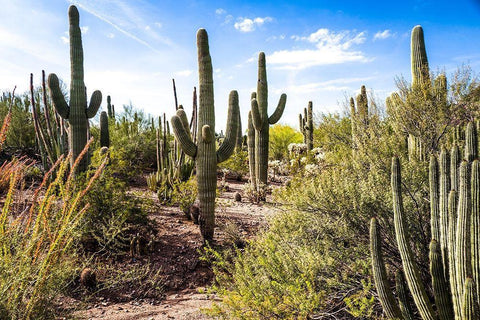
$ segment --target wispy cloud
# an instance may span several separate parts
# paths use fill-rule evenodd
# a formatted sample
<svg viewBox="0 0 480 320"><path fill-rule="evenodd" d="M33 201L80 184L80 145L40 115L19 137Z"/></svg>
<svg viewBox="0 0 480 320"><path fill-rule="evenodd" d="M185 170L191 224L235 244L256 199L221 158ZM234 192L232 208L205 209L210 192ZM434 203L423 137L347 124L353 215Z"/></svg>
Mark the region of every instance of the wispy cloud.
<svg viewBox="0 0 480 320"><path fill-rule="evenodd" d="M223 9L223 8L219 8L215 10L215 14L219 15L223 15L227 13L226 10Z"/></svg>
<svg viewBox="0 0 480 320"><path fill-rule="evenodd" d="M187 77L191 75L192 73L193 75L193 70L183 70L175 72L175 75L178 76L183 77Z"/></svg>
<svg viewBox="0 0 480 320"><path fill-rule="evenodd" d="M143 19L133 12L132 8L128 6L127 2L121 1L115 1L110 5L117 7L118 11L123 12L126 17L122 20L122 16L117 16L113 17L112 10L109 11L101 9L98 2L93 2L77 0L69 0L70 3L74 4L104 22L111 26L125 36L150 49L155 52L161 52L156 48L152 44L136 35L121 25L126 23L127 18L129 23L133 23L135 29L140 30L152 36L157 40L168 46L172 46L173 44L169 39L158 35L146 24L143 21ZM154 24L158 25L158 21Z"/></svg>
<svg viewBox="0 0 480 320"><path fill-rule="evenodd" d="M268 17L259 17L253 18L253 19L240 17L236 23L234 25L235 29L239 30L241 32L250 32L254 31L257 27L259 27L268 22L272 22L273 20L272 18L267 16Z"/></svg>
<svg viewBox="0 0 480 320"><path fill-rule="evenodd" d="M373 40L383 40L392 37L393 35L391 31L392 30L387 29L383 31L379 31L374 35Z"/></svg>
<svg viewBox="0 0 480 320"><path fill-rule="evenodd" d="M326 81L316 82L306 83L308 84L292 85L287 87L281 90L291 93L298 94L307 94L314 93L320 91L343 91L352 90L350 84L354 84L363 83L370 80L374 77L364 77L362 78L340 78ZM274 92L279 94L282 92Z"/></svg>
<svg viewBox="0 0 480 320"><path fill-rule="evenodd" d="M307 36L292 36L292 40L314 44L314 48L284 50L276 51L268 57L268 62L275 65L281 69L290 69L294 70L303 69L314 66L340 64L350 62L367 62L372 60L367 58L363 52L351 49L353 46L363 44L366 40L366 32L346 31L337 32L322 28Z"/></svg>

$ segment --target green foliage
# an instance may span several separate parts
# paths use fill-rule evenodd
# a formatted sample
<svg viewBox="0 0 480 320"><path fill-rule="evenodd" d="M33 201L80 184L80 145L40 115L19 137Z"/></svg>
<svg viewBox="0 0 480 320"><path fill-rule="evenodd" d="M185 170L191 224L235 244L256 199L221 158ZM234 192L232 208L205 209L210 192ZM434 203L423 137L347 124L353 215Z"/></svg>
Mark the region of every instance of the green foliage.
<svg viewBox="0 0 480 320"><path fill-rule="evenodd" d="M30 110L30 104L27 92L19 97L16 96L12 105L11 102L11 93L3 92L0 98L0 121L3 121L8 112L10 105L12 106L12 110L10 126L6 136L5 146L9 148L22 149L35 149L35 135L32 117Z"/></svg>
<svg viewBox="0 0 480 320"><path fill-rule="evenodd" d="M317 214L295 211L281 212L270 221L270 229L261 234L242 251L238 250L220 253L210 248L206 249L205 258L212 262L216 278L215 284L211 289L222 297L222 301L209 309L207 313L226 319L302 319L315 316L320 310L331 306L332 299L328 297L334 292L342 291L358 278L363 277L368 268L364 267L350 267L344 263L345 259L360 259L366 252L355 245L349 245L343 237L349 237L346 227L343 223L332 219L327 222ZM350 238L351 244L356 240Z"/></svg>
<svg viewBox="0 0 480 320"><path fill-rule="evenodd" d="M197 186L195 177L185 182L181 182L174 186L174 189L172 194L172 198L171 202L178 204L181 210L189 217L190 208L194 203L196 199L198 193Z"/></svg>
<svg viewBox="0 0 480 320"><path fill-rule="evenodd" d="M228 170L233 175L237 176L237 179L241 179L244 176L249 172L248 161L248 152L241 150L236 150L229 159L219 164L219 168Z"/></svg>
<svg viewBox="0 0 480 320"><path fill-rule="evenodd" d="M276 124L269 128L270 132L269 151L269 156L271 159L280 160L288 158L288 145L292 143L300 143L303 141L302 134L288 125Z"/></svg>
<svg viewBox="0 0 480 320"><path fill-rule="evenodd" d="M92 245L92 238L94 247L87 250L114 253L126 252L129 247L130 235L141 226L147 226L147 213L148 203L132 194L128 192L128 185L117 177L121 176L118 170L125 170L121 165L124 161L114 148L110 148L108 155L102 155L97 151L92 159L92 165L93 169L105 156L109 157L109 163L103 173L91 187L92 192L85 196L84 202L89 204L87 213L82 221L81 237L87 245ZM87 172L86 176L90 176Z"/></svg>

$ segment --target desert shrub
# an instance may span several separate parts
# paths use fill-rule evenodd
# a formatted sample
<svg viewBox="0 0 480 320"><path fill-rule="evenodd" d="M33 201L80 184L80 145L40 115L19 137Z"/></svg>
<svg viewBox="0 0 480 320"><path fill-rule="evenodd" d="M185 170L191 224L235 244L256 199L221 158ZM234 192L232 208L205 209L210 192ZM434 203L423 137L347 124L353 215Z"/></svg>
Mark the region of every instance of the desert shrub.
<svg viewBox="0 0 480 320"><path fill-rule="evenodd" d="M341 310L341 305L332 297L337 296L344 297L357 281L365 276L369 269L363 260L363 256L368 254L365 248L360 248L355 245L355 239L348 234L346 225L341 221L330 219L327 224L325 219L315 214L297 211L285 211L275 216L270 223L270 228L247 246L243 251L237 250L220 253L210 248L206 250L205 258L211 262L216 276L215 283L211 290L221 296L222 300L206 311L211 315L226 319L301 319L312 318L322 312L333 312ZM345 262L355 261L349 264Z"/></svg>
<svg viewBox="0 0 480 320"><path fill-rule="evenodd" d="M92 160L92 165L93 171L103 158L107 157L109 160L108 164L104 171L91 187L92 191L85 196L83 201L89 204L86 214L82 220L81 236L84 246L88 244L88 250L98 251L111 254L128 252L131 234L141 226L147 225L147 213L145 201L140 199L133 194L128 192L128 186L125 181L119 178L118 170L125 169L117 163L123 163L121 156L112 148L108 154L102 156L98 150ZM91 173L89 172L82 179L88 178Z"/></svg>
<svg viewBox="0 0 480 320"><path fill-rule="evenodd" d="M55 167L47 173L39 187L34 190L33 197L26 206L21 200L23 196L21 191L17 191L16 187L22 184L22 171L18 170L11 175L10 187L0 217L0 303L0 319L32 319L53 318L54 313L52 301L61 292L65 289L78 269L74 246L82 218L85 216L88 206L82 201L103 169L105 163L101 164L88 181L82 188L78 188L73 174L68 170L70 158L56 162ZM56 177L50 176L55 169Z"/></svg>
<svg viewBox="0 0 480 320"><path fill-rule="evenodd" d="M190 218L190 208L194 203L197 197L197 184L195 178L191 178L191 179L185 182L180 182L174 186L172 197L172 203L178 204L181 210Z"/></svg>
<svg viewBox="0 0 480 320"><path fill-rule="evenodd" d="M11 106L11 116L10 127L7 133L5 144L7 148L22 149L35 149L35 135L32 116L30 109L29 95L25 93L20 96L15 96L12 101L12 94L4 92L0 98L0 121L3 121Z"/></svg>
<svg viewBox="0 0 480 320"><path fill-rule="evenodd" d="M300 143L303 141L303 137L301 133L289 126L280 124L276 124L270 127L269 132L269 158L276 160L281 160L288 157L288 145L292 143Z"/></svg>
<svg viewBox="0 0 480 320"><path fill-rule="evenodd" d="M227 174L235 176L239 180L249 172L248 161L248 152L243 150L236 150L227 160L219 164L219 168L222 169L228 170Z"/></svg>

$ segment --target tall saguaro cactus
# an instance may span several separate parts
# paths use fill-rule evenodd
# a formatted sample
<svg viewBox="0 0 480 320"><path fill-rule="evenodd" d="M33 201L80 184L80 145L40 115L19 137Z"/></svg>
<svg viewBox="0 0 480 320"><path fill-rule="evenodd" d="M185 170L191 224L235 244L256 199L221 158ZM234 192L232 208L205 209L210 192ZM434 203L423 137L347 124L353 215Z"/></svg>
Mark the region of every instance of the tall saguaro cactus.
<svg viewBox="0 0 480 320"><path fill-rule="evenodd" d="M236 91L230 92L226 132L226 137L217 151L215 137L214 93L212 65L209 51L208 36L205 29L199 29L197 33L197 41L199 72L199 100L198 121L197 144L193 141L185 125L177 114L171 118L176 139L184 152L196 160L196 165L198 192L200 207L199 223L202 236L206 240L212 240L214 234L215 218L214 214L216 191L217 164L226 160L234 151L236 140L239 115L238 96Z"/></svg>
<svg viewBox="0 0 480 320"><path fill-rule="evenodd" d="M429 74L429 68L425 45L423 29L419 24L412 29L411 38L411 61L412 83L414 85L419 84L420 81L425 83L430 81Z"/></svg>
<svg viewBox="0 0 480 320"><path fill-rule="evenodd" d="M309 101L308 106L306 110L306 117L304 118L303 119L301 114L299 114L300 130L304 137L304 143L306 143L307 147L307 151L311 151L313 148L313 112L312 101Z"/></svg>
<svg viewBox="0 0 480 320"><path fill-rule="evenodd" d="M265 56L264 52L260 52L258 60L258 77L256 97L251 102L251 111L253 123L256 132L255 137L255 145L256 149L255 154L255 172L256 170L257 187L267 184L268 170L269 133L269 125L277 123L283 114L286 102L286 94L282 94L276 109L270 117L268 115L268 89Z"/></svg>
<svg viewBox="0 0 480 320"><path fill-rule="evenodd" d="M55 73L50 74L48 78L48 86L50 90L54 106L61 117L68 120L69 124L69 149L73 154L72 165L86 145L88 133L88 119L94 117L100 106L102 100L102 96L101 92L97 90L93 92L87 108L86 91L84 80L83 57L83 52L81 36L81 31L79 25L79 13L77 8L72 4L68 11L70 27L69 26L70 48L71 72L70 95L70 100L68 105L59 86L59 80ZM84 157L78 165L78 172L85 171L88 165L87 157Z"/></svg>

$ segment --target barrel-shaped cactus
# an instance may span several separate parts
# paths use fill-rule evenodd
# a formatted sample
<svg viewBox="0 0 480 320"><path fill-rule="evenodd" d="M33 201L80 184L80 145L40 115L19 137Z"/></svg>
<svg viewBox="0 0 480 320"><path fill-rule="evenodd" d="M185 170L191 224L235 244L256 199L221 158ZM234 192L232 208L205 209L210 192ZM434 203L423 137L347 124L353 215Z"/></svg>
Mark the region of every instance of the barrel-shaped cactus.
<svg viewBox="0 0 480 320"><path fill-rule="evenodd" d="M255 135L255 146L256 150L255 155L255 159L257 187L267 184L268 172L269 131L269 125L277 123L283 114L286 102L286 94L282 94L276 109L270 117L268 115L268 90L265 55L263 52L260 52L258 60L258 77L256 97L251 102L251 111L253 123L256 132Z"/></svg>
<svg viewBox="0 0 480 320"><path fill-rule="evenodd" d="M84 82L83 55L81 32L79 25L79 13L77 8L72 4L68 11L70 28L69 28L71 71L70 96L69 104L68 105L59 85L58 77L53 73L48 76L48 85L53 103L56 110L61 117L68 120L69 124L69 150L73 153L72 164L74 162L85 147L87 141L89 124L88 119L94 117L100 106L102 99L102 95L100 91L94 91L87 108L86 90ZM86 170L88 165L87 157L83 157L77 167L79 172Z"/></svg>
<svg viewBox="0 0 480 320"><path fill-rule="evenodd" d="M213 81L213 70L209 51L208 36L205 29L199 29L197 33L197 40L199 75L199 99L198 122L197 143L193 141L184 122L179 115L173 116L171 120L175 136L182 150L196 161L197 182L200 207L199 223L202 236L206 240L212 240L214 235L215 219L214 215L217 177L217 164L227 159L233 153L236 141L239 115L238 96L236 91L230 92L226 132L225 138L218 150L216 149L215 136L214 92Z"/></svg>

